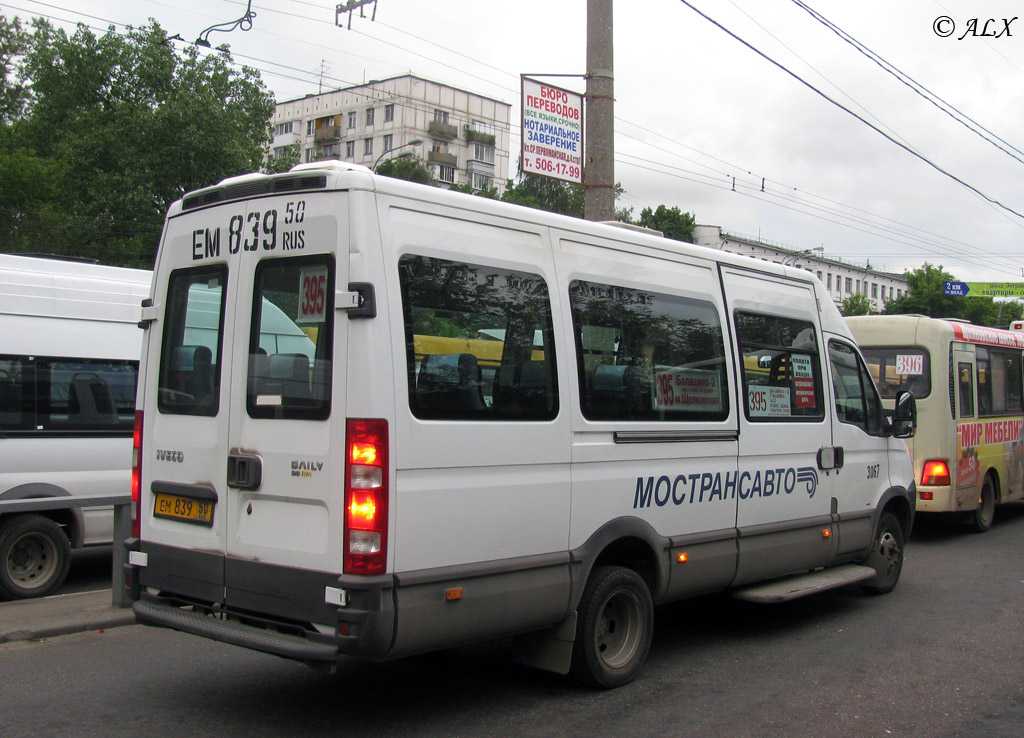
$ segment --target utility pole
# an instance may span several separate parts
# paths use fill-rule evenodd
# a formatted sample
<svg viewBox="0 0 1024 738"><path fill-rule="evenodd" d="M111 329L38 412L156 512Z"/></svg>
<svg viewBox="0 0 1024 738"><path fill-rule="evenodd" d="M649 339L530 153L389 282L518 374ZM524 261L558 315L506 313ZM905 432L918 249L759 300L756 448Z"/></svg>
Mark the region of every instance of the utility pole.
<svg viewBox="0 0 1024 738"><path fill-rule="evenodd" d="M587 71L585 125L586 148L584 156L584 218L591 221L614 220L615 210L614 175L614 94L613 59L613 23L612 0L587 0Z"/></svg>

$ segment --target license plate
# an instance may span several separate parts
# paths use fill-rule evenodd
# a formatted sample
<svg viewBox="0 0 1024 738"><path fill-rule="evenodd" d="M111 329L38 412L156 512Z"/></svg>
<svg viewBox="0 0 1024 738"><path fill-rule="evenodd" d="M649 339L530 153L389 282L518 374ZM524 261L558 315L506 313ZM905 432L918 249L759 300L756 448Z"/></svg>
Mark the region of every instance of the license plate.
<svg viewBox="0 0 1024 738"><path fill-rule="evenodd" d="M178 520L203 525L212 525L214 503L176 495L157 493L155 497L154 516Z"/></svg>

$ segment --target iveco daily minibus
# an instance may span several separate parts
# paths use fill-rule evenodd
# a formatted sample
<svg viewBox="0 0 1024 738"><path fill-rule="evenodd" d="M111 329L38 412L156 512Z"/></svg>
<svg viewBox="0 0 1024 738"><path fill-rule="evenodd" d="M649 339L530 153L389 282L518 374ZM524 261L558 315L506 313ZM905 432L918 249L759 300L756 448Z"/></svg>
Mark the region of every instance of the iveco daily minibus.
<svg viewBox="0 0 1024 738"><path fill-rule="evenodd" d="M287 174L242 176L187 195L168 211L151 296L142 309L145 334L136 428L135 525L125 579L139 620L331 668L343 654L379 660L512 635L518 660L608 688L632 680L647 655L656 603L719 590L772 602L854 582L877 594L896 586L914 513L913 469L903 438L914 431L913 396L901 396L891 423L847 327L819 282L808 273L636 232L377 176L363 167L335 162L301 165ZM270 304L286 315L314 346L310 352L266 346L260 337ZM192 310L208 310L215 295L207 339L198 345L187 329Z"/></svg>

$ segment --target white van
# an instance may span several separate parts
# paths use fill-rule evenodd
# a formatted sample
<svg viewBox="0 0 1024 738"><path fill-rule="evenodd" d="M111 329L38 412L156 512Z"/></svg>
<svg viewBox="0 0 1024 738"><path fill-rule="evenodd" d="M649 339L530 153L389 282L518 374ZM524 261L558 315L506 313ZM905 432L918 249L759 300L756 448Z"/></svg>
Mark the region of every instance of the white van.
<svg viewBox="0 0 1024 738"><path fill-rule="evenodd" d="M129 494L132 462L132 436L138 364L142 341L140 301L151 291L151 272L63 260L0 254L0 501L96 494ZM70 548L112 543L113 515L111 506L4 514L0 507L0 598L24 598L48 595L63 582L70 564Z"/></svg>
<svg viewBox="0 0 1024 738"><path fill-rule="evenodd" d="M912 397L902 398L892 424L886 421L873 383L841 317L820 283L808 273L626 230L376 176L360 166L333 163L300 165L287 174L238 177L188 195L170 208L159 251L152 297L142 309L146 331L140 379L134 537L127 542L126 584L139 622L165 626L330 668L345 654L376 661L514 634L518 660L608 688L631 680L647 656L656 603L728 588L749 599L777 601L857 581L874 593L895 587L914 513L914 475L904 441L916 422ZM178 373L178 357L196 353L186 326L212 293L220 296L215 348L197 373ZM266 350L260 338L270 303L278 307L316 345L313 354Z"/></svg>

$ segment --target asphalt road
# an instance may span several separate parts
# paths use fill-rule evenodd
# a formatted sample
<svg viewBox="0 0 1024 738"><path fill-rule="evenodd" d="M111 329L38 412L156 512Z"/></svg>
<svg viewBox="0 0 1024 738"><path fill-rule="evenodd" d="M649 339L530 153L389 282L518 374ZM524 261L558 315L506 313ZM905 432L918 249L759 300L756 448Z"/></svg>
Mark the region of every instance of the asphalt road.
<svg viewBox="0 0 1024 738"><path fill-rule="evenodd" d="M345 662L337 675L325 675L284 660L172 632L136 626L0 646L0 704L4 705L2 734L9 738L46 735L252 738L301 735L387 736L718 736L970 738L1019 738L1024 718L1024 505L1000 508L990 533L976 536L948 526L920 525L909 544L902 580L894 593L873 599L851 588L781 605L759 606L718 596L658 607L655 637L648 662L636 682L608 693L582 689L564 677L513 666L500 643L467 647L384 664Z"/></svg>

